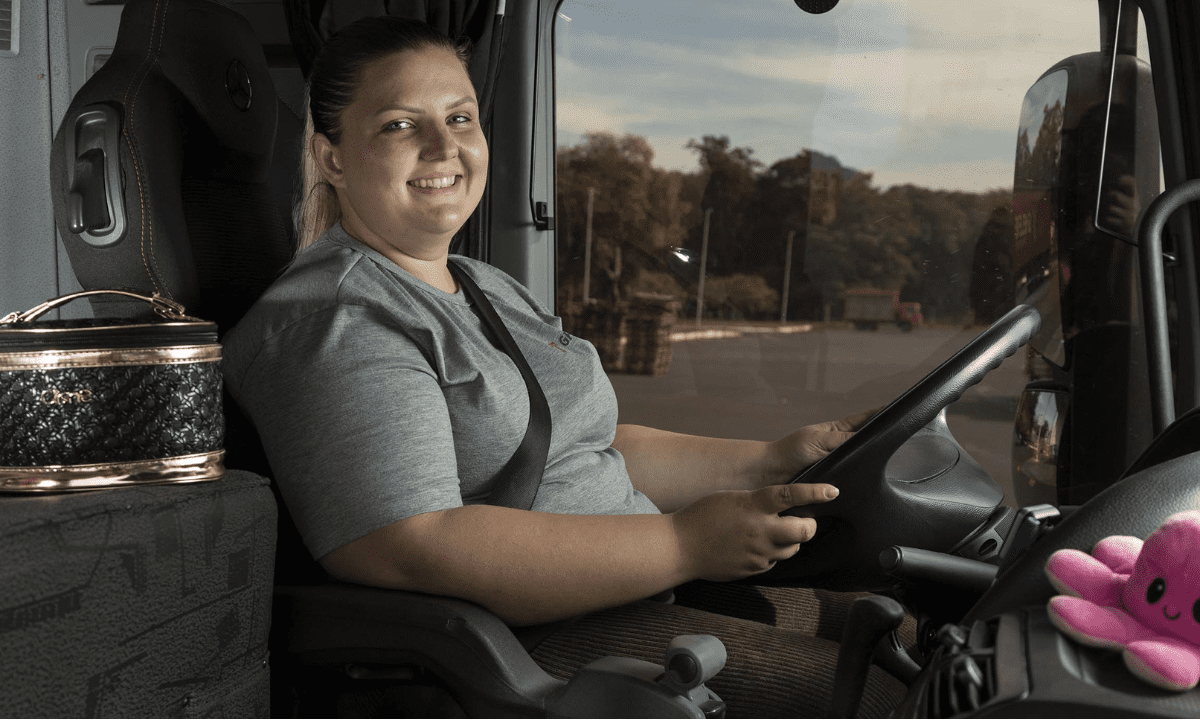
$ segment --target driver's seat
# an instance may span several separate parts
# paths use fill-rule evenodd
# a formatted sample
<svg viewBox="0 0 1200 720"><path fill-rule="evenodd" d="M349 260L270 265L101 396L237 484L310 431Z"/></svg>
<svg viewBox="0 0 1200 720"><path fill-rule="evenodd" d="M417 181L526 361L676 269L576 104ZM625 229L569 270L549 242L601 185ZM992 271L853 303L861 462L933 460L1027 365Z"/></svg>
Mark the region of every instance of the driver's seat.
<svg viewBox="0 0 1200 720"><path fill-rule="evenodd" d="M54 140L52 171L56 220L78 279L85 289L121 287L170 296L184 303L191 314L216 321L222 333L234 325L289 261L293 247L291 211L304 124L276 98L262 47L245 17L215 0L130 0L124 9L113 57L78 91ZM546 629L513 630L482 607L453 599L331 582L307 554L285 513L281 511L271 643L273 667L273 714L368 714L353 698L372 695L383 680L388 699L417 703L429 713L485 715L545 715L549 704L565 712L564 682L551 677L532 660L527 649ZM242 483L270 473L252 428L226 396L228 472L221 483ZM96 305L97 316L137 313L138 306ZM665 705L639 706L619 697L627 713L659 714ZM663 696L682 714L697 712L680 693Z"/></svg>
<svg viewBox="0 0 1200 720"><path fill-rule="evenodd" d="M276 97L261 46L244 17L213 0L133 0L126 5L112 58L77 93L55 138L52 170L56 218L78 279L85 289L119 287L167 295L184 303L192 314L216 321L222 333L232 327L290 259L293 246L291 208L304 124ZM476 713L534 712L546 694L559 685L535 665L511 631L493 615L467 603L328 582L281 514L284 535L277 552L277 579L309 584L277 586L272 642L276 678L284 667L318 663L406 666L389 675L418 674L417 667L433 666L450 686L460 682L475 697L461 701ZM251 428L227 397L227 483L269 472ZM95 305L96 315L120 315L141 311L139 305ZM122 176L124 183L104 182Z"/></svg>

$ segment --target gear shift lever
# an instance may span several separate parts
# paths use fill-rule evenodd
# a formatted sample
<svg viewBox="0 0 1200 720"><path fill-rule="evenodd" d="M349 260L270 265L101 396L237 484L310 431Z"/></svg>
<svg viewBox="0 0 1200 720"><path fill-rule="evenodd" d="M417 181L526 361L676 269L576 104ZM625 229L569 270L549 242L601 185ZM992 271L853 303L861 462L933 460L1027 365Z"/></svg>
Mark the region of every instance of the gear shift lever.
<svg viewBox="0 0 1200 720"><path fill-rule="evenodd" d="M903 608L896 600L881 596L856 598L848 611L836 668L830 712L830 718L852 718L856 716L864 688L873 650L886 635L899 627L904 618Z"/></svg>

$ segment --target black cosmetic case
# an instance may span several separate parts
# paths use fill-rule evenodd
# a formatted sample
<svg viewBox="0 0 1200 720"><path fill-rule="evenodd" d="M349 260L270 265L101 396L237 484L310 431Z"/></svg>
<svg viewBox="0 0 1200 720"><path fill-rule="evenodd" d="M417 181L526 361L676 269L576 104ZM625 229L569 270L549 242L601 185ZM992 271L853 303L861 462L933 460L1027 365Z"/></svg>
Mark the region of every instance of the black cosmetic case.
<svg viewBox="0 0 1200 720"><path fill-rule="evenodd" d="M0 491L55 492L150 484L196 482L220 479L224 473L221 353L216 324L187 316L182 306L166 298L121 291L96 290L76 293L51 300L26 312L0 317ZM148 303L155 315L142 318L97 318L78 320L36 320L46 312L78 298L109 293L133 297Z"/></svg>

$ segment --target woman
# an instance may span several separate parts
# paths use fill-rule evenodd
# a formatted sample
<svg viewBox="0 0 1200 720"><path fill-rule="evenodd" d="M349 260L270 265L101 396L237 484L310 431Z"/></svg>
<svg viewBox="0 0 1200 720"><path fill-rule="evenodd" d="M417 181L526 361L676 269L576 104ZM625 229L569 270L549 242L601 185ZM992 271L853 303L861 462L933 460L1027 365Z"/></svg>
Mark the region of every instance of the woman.
<svg viewBox="0 0 1200 720"><path fill-rule="evenodd" d="M395 18L374 18L349 26L328 42L314 64L310 81L311 159L333 195L328 230L309 247L226 338L226 383L258 429L285 502L311 553L332 576L353 582L460 597L485 606L511 624L543 623L594 612L571 628L594 622L637 627L665 636L714 628L720 637L734 620L688 608L638 601L692 581L745 579L793 555L816 531L813 520L778 515L789 507L832 500L838 490L826 484L785 484L789 477L844 441L857 419L806 427L774 443L701 438L617 424L616 399L591 345L562 332L561 323L518 283L487 264L448 255L449 244L481 199L489 160L474 92L460 49L425 25ZM547 463L532 511L486 505L483 501L526 431L529 404L526 386L507 353L498 348L460 289L454 272L467 273L485 292L538 378L551 409L553 431ZM784 666L794 697L783 696L789 711L824 713L836 645L808 635L780 629L772 638L822 666L806 686ZM533 653L550 670L565 674L592 658L561 650L572 645L569 627ZM739 657L731 647L729 664L712 686L736 712L770 712L734 699ZM884 712L904 688L881 673L873 676L864 711ZM813 595L792 594L808 600L786 601L811 626L817 605ZM767 625L748 623L753 646L769 645ZM623 646L597 654L636 654ZM660 660L663 646L643 651Z"/></svg>

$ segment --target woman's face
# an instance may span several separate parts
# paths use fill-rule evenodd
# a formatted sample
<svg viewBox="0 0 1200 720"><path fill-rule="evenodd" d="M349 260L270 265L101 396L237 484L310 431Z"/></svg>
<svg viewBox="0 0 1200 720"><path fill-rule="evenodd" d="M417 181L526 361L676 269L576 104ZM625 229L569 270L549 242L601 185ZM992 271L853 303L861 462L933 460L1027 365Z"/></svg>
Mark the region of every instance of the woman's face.
<svg viewBox="0 0 1200 720"><path fill-rule="evenodd" d="M319 167L337 191L343 212L343 226L352 235L392 259L404 256L433 261L444 255L455 232L464 224L482 197L487 172L488 154L473 86L457 55L443 48L428 48L389 55L365 66L353 102L341 113L342 141L334 147L320 135L313 141Z"/></svg>

